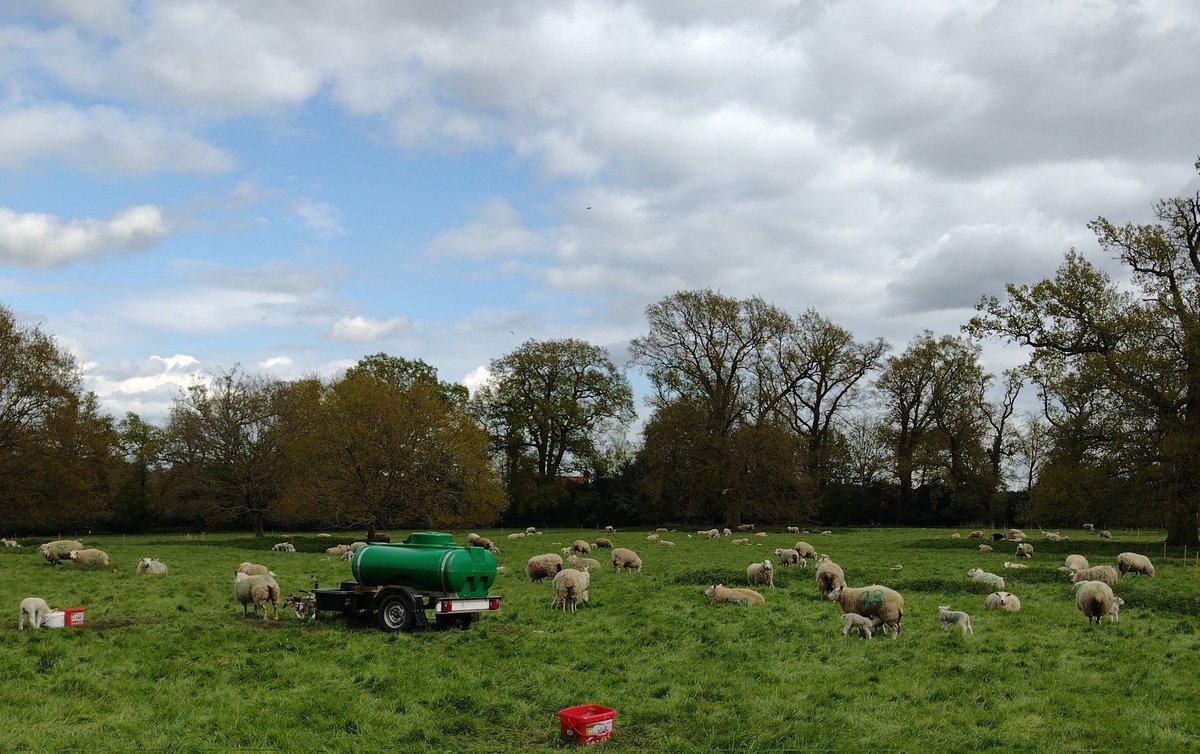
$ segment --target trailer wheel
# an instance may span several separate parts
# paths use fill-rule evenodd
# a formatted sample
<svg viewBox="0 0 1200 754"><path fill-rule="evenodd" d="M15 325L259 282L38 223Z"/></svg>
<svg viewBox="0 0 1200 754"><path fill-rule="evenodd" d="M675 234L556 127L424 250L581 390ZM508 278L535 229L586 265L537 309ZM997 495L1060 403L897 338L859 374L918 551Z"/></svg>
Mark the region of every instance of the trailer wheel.
<svg viewBox="0 0 1200 754"><path fill-rule="evenodd" d="M403 594L393 594L383 597L376 612L377 623L381 629L388 632L407 631L411 629L414 622L414 608L412 604Z"/></svg>

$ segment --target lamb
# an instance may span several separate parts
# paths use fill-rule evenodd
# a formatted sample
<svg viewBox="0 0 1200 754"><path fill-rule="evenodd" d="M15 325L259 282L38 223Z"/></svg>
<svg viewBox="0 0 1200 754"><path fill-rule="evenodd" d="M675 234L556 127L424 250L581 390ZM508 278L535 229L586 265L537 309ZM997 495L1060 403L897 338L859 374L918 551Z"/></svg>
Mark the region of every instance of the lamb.
<svg viewBox="0 0 1200 754"><path fill-rule="evenodd" d="M316 537L321 538L332 538L331 534L324 532L322 532L317 534L316 533Z"/></svg>
<svg viewBox="0 0 1200 754"><path fill-rule="evenodd" d="M789 526L785 529L786 533L795 534L800 532L799 527L793 526Z"/></svg>
<svg viewBox="0 0 1200 754"><path fill-rule="evenodd" d="M1122 574L1131 573L1139 573L1154 577L1155 569L1149 558L1140 554L1131 552L1124 552L1119 554L1117 560L1118 568Z"/></svg>
<svg viewBox="0 0 1200 754"><path fill-rule="evenodd" d="M1100 533L1100 537L1103 539L1111 539L1112 537L1111 533L1107 530L1102 530Z"/></svg>
<svg viewBox="0 0 1200 754"><path fill-rule="evenodd" d="M552 552L531 557L527 562L526 572L531 581L539 582L546 578L552 578L563 569L563 561L560 555Z"/></svg>
<svg viewBox="0 0 1200 754"><path fill-rule="evenodd" d="M722 536L727 537L732 535L732 531L728 527L724 527L721 531Z"/></svg>
<svg viewBox="0 0 1200 754"><path fill-rule="evenodd" d="M594 559L576 556L573 555L569 558L568 565L572 568L579 570L584 569L599 569L603 566L600 562Z"/></svg>
<svg viewBox="0 0 1200 754"><path fill-rule="evenodd" d="M594 543L594 547L600 549L607 549L611 550L613 547L612 541L606 538L597 538L596 542Z"/></svg>
<svg viewBox="0 0 1200 754"><path fill-rule="evenodd" d="M586 569L581 571L569 568L561 571L555 575L553 580L554 596L550 606L561 605L563 612L569 608L571 612L575 612L577 603L589 601L588 589L590 581L590 576Z"/></svg>
<svg viewBox="0 0 1200 754"><path fill-rule="evenodd" d="M350 545L342 544L325 549L326 553L340 558L344 555L350 552Z"/></svg>
<svg viewBox="0 0 1200 754"><path fill-rule="evenodd" d="M611 562L615 571L618 570L635 570L640 572L642 569L642 562L637 554L632 550L625 548L615 548L612 552Z"/></svg>
<svg viewBox="0 0 1200 754"><path fill-rule="evenodd" d="M856 628L865 639L873 639L873 630L876 624L875 620L855 613L842 613L843 624L842 636L847 636L852 628Z"/></svg>
<svg viewBox="0 0 1200 754"><path fill-rule="evenodd" d="M1076 571L1089 568L1088 560L1084 556L1077 554L1070 554L1065 558L1064 569L1071 571Z"/></svg>
<svg viewBox="0 0 1200 754"><path fill-rule="evenodd" d="M351 561L355 553L348 549L344 551L339 560L346 561Z"/></svg>
<svg viewBox="0 0 1200 754"><path fill-rule="evenodd" d="M721 584L716 584L705 590L704 594L710 598L710 604L715 605L725 603L747 606L766 603L762 594L754 590L746 588L731 588L725 587Z"/></svg>
<svg viewBox="0 0 1200 754"><path fill-rule="evenodd" d="M280 589L274 578L269 575L250 575L243 573L237 573L234 579L234 591L235 599L243 605L243 618L247 617L247 608L252 603L257 618L261 607L263 619L266 620L265 604L269 602L274 606L274 618L278 621L278 609L280 597Z"/></svg>
<svg viewBox="0 0 1200 754"><path fill-rule="evenodd" d="M296 552L294 545L288 542L282 542L276 544L272 547L272 551L279 552L288 552L292 553Z"/></svg>
<svg viewBox="0 0 1200 754"><path fill-rule="evenodd" d="M990 573L976 567L967 572L967 577L974 582L993 586L996 590L1002 590L1005 585L1003 578L995 574Z"/></svg>
<svg viewBox="0 0 1200 754"><path fill-rule="evenodd" d="M979 551L984 552L993 552L993 548L990 545L982 544L978 546Z"/></svg>
<svg viewBox="0 0 1200 754"><path fill-rule="evenodd" d="M235 574L240 573L253 576L258 575L273 575L265 565L250 563L252 562L242 562L235 571Z"/></svg>
<svg viewBox="0 0 1200 754"><path fill-rule="evenodd" d="M660 546L667 547L674 547L675 545L674 541L663 540L659 540L658 543Z"/></svg>
<svg viewBox="0 0 1200 754"><path fill-rule="evenodd" d="M749 540L746 538L740 538L731 540L731 545L744 545L749 544Z"/></svg>
<svg viewBox="0 0 1200 754"><path fill-rule="evenodd" d="M843 569L826 555L821 555L817 560L817 566L815 570L815 579L818 592L823 598L830 594L834 589L845 586L846 582Z"/></svg>
<svg viewBox="0 0 1200 754"><path fill-rule="evenodd" d="M759 538L764 538L768 536L767 532L763 532L759 531L761 532L756 532L755 536Z"/></svg>
<svg viewBox="0 0 1200 754"><path fill-rule="evenodd" d="M950 535L950 538L955 539L961 539L961 534L957 532L955 532Z"/></svg>
<svg viewBox="0 0 1200 754"><path fill-rule="evenodd" d="M40 628L50 616L51 609L43 598L33 597L27 597L20 602L19 609L19 630L23 630L27 620L33 629Z"/></svg>
<svg viewBox="0 0 1200 754"><path fill-rule="evenodd" d="M822 535L832 535L832 531L830 530L825 530L820 533Z"/></svg>
<svg viewBox="0 0 1200 754"><path fill-rule="evenodd" d="M59 561L69 559L71 551L84 549L84 545L80 542L75 540L57 540L40 545L39 549L43 557L52 565L57 564Z"/></svg>
<svg viewBox="0 0 1200 754"><path fill-rule="evenodd" d="M1002 564L1005 569L1028 569L1029 565L1006 561Z"/></svg>
<svg viewBox="0 0 1200 754"><path fill-rule="evenodd" d="M1029 543L1023 542L1017 545L1016 556L1022 558L1031 558L1033 555L1033 546Z"/></svg>
<svg viewBox="0 0 1200 754"><path fill-rule="evenodd" d="M142 558L138 563L136 567L136 573L140 574L161 575L167 575L168 571L168 567L160 560L153 558Z"/></svg>
<svg viewBox="0 0 1200 754"><path fill-rule="evenodd" d="M591 550L590 544L583 540L575 540L572 546L573 550L581 554L589 554Z"/></svg>
<svg viewBox="0 0 1200 754"><path fill-rule="evenodd" d="M768 558L762 561L754 563L747 567L746 571L748 584L753 585L765 585L773 588L773 567L772 563Z"/></svg>
<svg viewBox="0 0 1200 754"><path fill-rule="evenodd" d="M989 594L985 599L985 609L1015 612L1020 611L1021 605L1019 598L1014 594L1004 591L997 591Z"/></svg>
<svg viewBox="0 0 1200 754"><path fill-rule="evenodd" d="M647 542L648 541L653 542L658 540L660 535L656 534L651 534L646 537Z"/></svg>
<svg viewBox="0 0 1200 754"><path fill-rule="evenodd" d="M93 548L74 550L70 552L69 557L71 560L85 566L109 566L109 557L107 553L101 550Z"/></svg>
<svg viewBox="0 0 1200 754"><path fill-rule="evenodd" d="M1113 604L1109 609L1108 614L1110 621L1110 623L1119 621L1119 613L1120 607L1124 605L1125 601L1122 598L1114 596Z"/></svg>
<svg viewBox="0 0 1200 754"><path fill-rule="evenodd" d="M798 541L793 547L799 554L802 559L816 559L817 555L814 547L810 544L804 541Z"/></svg>
<svg viewBox="0 0 1200 754"><path fill-rule="evenodd" d="M982 530L976 530L967 534L968 538L983 538L985 535Z"/></svg>
<svg viewBox="0 0 1200 754"><path fill-rule="evenodd" d="M515 532L517 533L512 533L506 536L510 540L517 540L522 539L528 535L524 532Z"/></svg>
<svg viewBox="0 0 1200 754"><path fill-rule="evenodd" d="M1071 579L1072 583L1077 583L1083 581L1100 581L1110 586L1114 586L1118 578L1118 572L1111 566L1103 565L1074 571L1071 575Z"/></svg>
<svg viewBox="0 0 1200 754"><path fill-rule="evenodd" d="M829 592L827 599L837 602L841 607L843 613L855 613L870 618L878 618L881 623L887 625L893 630L892 639L898 638L901 628L903 612L903 597L896 591L881 585L871 585L859 588L848 588L843 584Z"/></svg>
<svg viewBox="0 0 1200 754"><path fill-rule="evenodd" d="M1080 581L1075 584L1076 605L1085 616L1091 625L1094 619L1095 624L1099 625L1103 616L1113 611L1116 599L1110 586L1101 581Z"/></svg>
<svg viewBox="0 0 1200 754"><path fill-rule="evenodd" d="M1082 529L1086 531L1091 531L1095 528L1093 523L1082 523Z"/></svg>
<svg viewBox="0 0 1200 754"><path fill-rule="evenodd" d="M799 564L806 566L807 561L801 558L798 552L794 549L786 549L777 548L774 553L779 559L782 566L789 566Z"/></svg>
<svg viewBox="0 0 1200 754"><path fill-rule="evenodd" d="M614 527L610 525L606 525L605 528L605 532L608 533L615 533L615 530L616 531Z"/></svg>
<svg viewBox="0 0 1200 754"><path fill-rule="evenodd" d="M970 615L961 611L954 611L950 610L949 606L944 605L938 607L938 619L944 632L952 622L956 624L961 628L963 634L969 634L973 635L973 629L970 622Z"/></svg>
<svg viewBox="0 0 1200 754"><path fill-rule="evenodd" d="M19 548L20 546L15 540L5 539L0 539L0 542L2 542L4 547L9 548Z"/></svg>
<svg viewBox="0 0 1200 754"><path fill-rule="evenodd" d="M349 551L352 553L357 552L357 550L367 545L369 543L362 541L356 541L347 546Z"/></svg>

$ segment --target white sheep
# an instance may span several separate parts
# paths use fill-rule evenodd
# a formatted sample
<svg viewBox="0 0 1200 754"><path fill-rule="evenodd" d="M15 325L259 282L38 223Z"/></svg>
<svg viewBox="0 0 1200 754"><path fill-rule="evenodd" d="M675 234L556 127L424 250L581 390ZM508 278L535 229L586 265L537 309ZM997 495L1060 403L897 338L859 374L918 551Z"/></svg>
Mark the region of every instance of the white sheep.
<svg viewBox="0 0 1200 754"><path fill-rule="evenodd" d="M1082 524L1082 529L1088 531L1090 531L1094 530L1094 524L1092 523L1086 523Z"/></svg>
<svg viewBox="0 0 1200 754"><path fill-rule="evenodd" d="M525 533L527 535L535 535L538 533L536 527L531 526L526 528Z"/></svg>
<svg viewBox="0 0 1200 754"><path fill-rule="evenodd" d="M568 564L570 567L578 570L587 569L599 569L603 566L600 562L594 559L572 555L569 559Z"/></svg>
<svg viewBox="0 0 1200 754"><path fill-rule="evenodd" d="M888 625L893 630L892 639L898 638L901 628L904 601L900 593L885 586L875 584L857 588L851 588L841 585L829 592L827 599L837 602L844 613L855 613L870 618L878 618L880 623Z"/></svg>
<svg viewBox="0 0 1200 754"><path fill-rule="evenodd" d="M625 548L613 548L612 553L611 562L613 566L614 570L635 570L640 572L642 569L642 562L639 556L632 550Z"/></svg>
<svg viewBox="0 0 1200 754"><path fill-rule="evenodd" d="M147 558L140 559L135 569L137 574L163 575L167 575L168 569L165 563L155 558Z"/></svg>
<svg viewBox="0 0 1200 754"><path fill-rule="evenodd" d="M1030 558L1033 556L1034 548L1029 542L1023 542L1017 545L1016 556L1020 558Z"/></svg>
<svg viewBox="0 0 1200 754"><path fill-rule="evenodd" d="M761 532L755 532L755 536L759 538L764 538L768 536L767 532Z"/></svg>
<svg viewBox="0 0 1200 754"><path fill-rule="evenodd" d="M961 533L955 532L950 535L951 540L952 539L961 539L962 536Z"/></svg>
<svg viewBox="0 0 1200 754"><path fill-rule="evenodd" d="M355 552L368 544L367 542L361 541L356 541L347 546L350 552Z"/></svg>
<svg viewBox="0 0 1200 754"><path fill-rule="evenodd" d="M658 544L663 547L674 547L676 542L666 540L658 540Z"/></svg>
<svg viewBox="0 0 1200 754"><path fill-rule="evenodd" d="M754 563L748 566L746 570L748 584L753 585L765 585L773 588L773 564L768 558L762 561Z"/></svg>
<svg viewBox="0 0 1200 754"><path fill-rule="evenodd" d="M1137 553L1129 552L1124 552L1119 554L1117 560L1118 568L1122 574L1133 573L1154 576L1155 570L1154 566L1148 557Z"/></svg>
<svg viewBox="0 0 1200 754"><path fill-rule="evenodd" d="M795 526L789 526L785 529L786 533L795 534L800 532L799 527Z"/></svg>
<svg viewBox="0 0 1200 754"><path fill-rule="evenodd" d="M84 566L109 566L109 557L107 553L101 550L93 548L75 550L71 551L69 555L70 559Z"/></svg>
<svg viewBox="0 0 1200 754"><path fill-rule="evenodd" d="M1119 596L1114 596L1114 600L1108 612L1110 623L1119 621L1119 613L1120 607L1124 605L1125 601Z"/></svg>
<svg viewBox="0 0 1200 754"><path fill-rule="evenodd" d="M658 540L660 538L658 534L651 534L646 537L646 541L654 542Z"/></svg>
<svg viewBox="0 0 1200 754"><path fill-rule="evenodd" d="M1086 557L1078 554L1071 554L1065 557L1064 568L1069 571L1075 571L1089 568L1089 564Z"/></svg>
<svg viewBox="0 0 1200 754"><path fill-rule="evenodd" d="M322 532L316 534L316 537L321 538L332 538L332 535L330 533Z"/></svg>
<svg viewBox="0 0 1200 754"><path fill-rule="evenodd" d="M288 542L281 542L274 545L271 549L276 552L284 552L295 553L296 550L293 544Z"/></svg>
<svg viewBox="0 0 1200 754"><path fill-rule="evenodd" d="M1072 583L1077 583L1081 581L1101 581L1110 586L1114 586L1118 578L1118 573L1112 566L1102 565L1074 571L1071 575L1071 579Z"/></svg>
<svg viewBox="0 0 1200 754"><path fill-rule="evenodd" d="M819 533L822 535L832 535L833 532L830 530L825 530Z"/></svg>
<svg viewBox="0 0 1200 754"><path fill-rule="evenodd" d="M568 568L557 573L553 578L554 597L550 606L560 605L565 612L569 608L571 612L575 612L577 602L588 602L589 598L588 591L590 580L590 576L587 570L579 570Z"/></svg>
<svg viewBox="0 0 1200 754"><path fill-rule="evenodd" d="M471 546L484 546L480 543L485 539L476 533L472 532L467 535L468 545Z"/></svg>
<svg viewBox="0 0 1200 754"><path fill-rule="evenodd" d="M1028 569L1029 566L1025 564L1006 561L1002 564L1005 569Z"/></svg>
<svg viewBox="0 0 1200 754"><path fill-rule="evenodd" d="M506 536L510 540L519 540L524 538L528 535L524 532L515 532L517 533L512 533Z"/></svg>
<svg viewBox="0 0 1200 754"><path fill-rule="evenodd" d="M5 548L19 548L21 545L14 540L6 539L0 539L0 540Z"/></svg>
<svg viewBox="0 0 1200 754"><path fill-rule="evenodd" d="M235 571L235 575L239 573L250 575L273 575L265 565L250 563L252 562L242 562Z"/></svg>
<svg viewBox="0 0 1200 754"><path fill-rule="evenodd" d="M983 538L985 535L982 530L975 530L967 534L968 538Z"/></svg>
<svg viewBox="0 0 1200 754"><path fill-rule="evenodd" d="M19 630L23 630L27 620L33 629L40 628L50 616L51 609L43 598L33 597L27 597L20 602L19 609Z"/></svg>
<svg viewBox="0 0 1200 754"><path fill-rule="evenodd" d="M970 616L966 612L950 610L949 605L944 605L938 607L938 619L944 632L951 623L957 624L961 629L964 634L969 634L973 635L973 629L970 622Z"/></svg>
<svg viewBox="0 0 1200 754"><path fill-rule="evenodd" d="M253 603L255 615L258 616L261 607L263 620L267 619L265 608L266 603L271 603L274 608L274 618L278 621L278 611L280 596L280 589L274 578L269 575L249 575L245 573L236 573L234 580L234 591L235 599L243 605L243 618L247 617L247 607Z"/></svg>
<svg viewBox="0 0 1200 754"><path fill-rule="evenodd" d="M1005 583L1003 578L995 574L990 573L976 567L971 569L967 573L967 577L974 582L993 586L995 590L1000 590L1004 589Z"/></svg>
<svg viewBox="0 0 1200 754"><path fill-rule="evenodd" d="M598 538L594 544L594 548L601 549L607 549L611 550L613 548L613 544L611 540L606 538Z"/></svg>
<svg viewBox="0 0 1200 754"><path fill-rule="evenodd" d="M1103 539L1112 539L1112 534L1107 530L1102 530L1100 533L1100 537Z"/></svg>
<svg viewBox="0 0 1200 754"><path fill-rule="evenodd" d="M745 545L749 544L749 539L745 538L736 538L738 539L733 539L729 542L733 545Z"/></svg>
<svg viewBox="0 0 1200 754"><path fill-rule="evenodd" d="M355 555L354 551L347 549L342 554L340 557L340 560L345 561L351 561Z"/></svg>
<svg viewBox="0 0 1200 754"><path fill-rule="evenodd" d="M1019 598L1014 594L1004 591L997 591L989 594L985 599L985 609L1015 612L1020 611L1021 605Z"/></svg>
<svg viewBox="0 0 1200 754"><path fill-rule="evenodd" d="M721 531L722 536L727 537L732 535L732 531L728 527L724 527Z"/></svg>
<svg viewBox="0 0 1200 754"><path fill-rule="evenodd" d="M842 617L843 621L843 626L842 635L847 636L852 629L857 629L864 639L873 639L873 629L877 625L874 619L854 613L843 613Z"/></svg>
<svg viewBox="0 0 1200 754"><path fill-rule="evenodd" d="M793 549L787 549L777 548L774 553L779 559L781 565L787 566L803 563L806 567L807 561L802 559L797 551Z"/></svg>
<svg viewBox="0 0 1200 754"><path fill-rule="evenodd" d="M1110 586L1101 581L1080 581L1075 584L1075 592L1077 607L1085 616L1090 624L1094 621L1096 625L1099 625L1103 616L1113 611L1116 598Z"/></svg>
<svg viewBox="0 0 1200 754"><path fill-rule="evenodd" d="M75 550L79 550L84 549L84 545L80 541L74 540L58 540L45 543L39 546L39 551L46 560L53 565L62 560L70 559L70 553Z"/></svg>
<svg viewBox="0 0 1200 754"><path fill-rule="evenodd" d="M811 559L815 560L817 557L817 552L813 546L805 541L797 541L793 547L793 549L797 551L801 558L806 560Z"/></svg>
<svg viewBox="0 0 1200 754"><path fill-rule="evenodd" d="M979 551L984 552L992 552L993 548L989 545L985 544L980 544L978 547Z"/></svg>
<svg viewBox="0 0 1200 754"><path fill-rule="evenodd" d="M553 578L563 567L563 561L561 556L555 553L546 553L531 557L527 562L526 572L531 581L539 582L546 578Z"/></svg>
<svg viewBox="0 0 1200 754"><path fill-rule="evenodd" d="M347 553L350 552L350 546L346 544L342 544L330 547L325 550L326 554L332 555L340 558Z"/></svg>
<svg viewBox="0 0 1200 754"><path fill-rule="evenodd" d="M765 603L765 599L762 594L754 590L746 588L728 588L721 584L716 584L705 590L704 594L708 596L712 605L727 603L745 606Z"/></svg>
<svg viewBox="0 0 1200 754"><path fill-rule="evenodd" d="M581 554L590 554L591 550L590 544L586 541L577 539L573 542L572 549Z"/></svg>
<svg viewBox="0 0 1200 754"><path fill-rule="evenodd" d="M614 527L610 525L606 525L605 528L605 532L608 533L615 533L615 530L616 531Z"/></svg>
<svg viewBox="0 0 1200 754"><path fill-rule="evenodd" d="M668 528L664 527L657 527L654 532L661 533L665 533L669 531Z"/></svg>
<svg viewBox="0 0 1200 754"><path fill-rule="evenodd" d="M822 554L817 560L817 565L815 571L815 579L818 592L821 597L825 597L837 588L846 585L845 577L843 569L826 555Z"/></svg>

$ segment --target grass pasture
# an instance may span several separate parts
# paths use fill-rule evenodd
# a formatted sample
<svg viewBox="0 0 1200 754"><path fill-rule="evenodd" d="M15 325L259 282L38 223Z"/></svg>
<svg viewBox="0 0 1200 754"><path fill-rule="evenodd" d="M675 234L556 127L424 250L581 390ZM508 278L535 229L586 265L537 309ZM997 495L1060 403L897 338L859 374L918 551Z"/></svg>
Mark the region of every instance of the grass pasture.
<svg viewBox="0 0 1200 754"><path fill-rule="evenodd" d="M602 704L618 710L609 751L1112 751L1199 750L1200 576L1193 553L1162 553L1161 532L1115 532L1112 542L1078 530L1065 542L1032 541L1036 549L1027 571L1005 571L1016 545L996 542L993 554L977 551L980 540L953 540L941 529L861 529L799 535L773 533L744 547L672 532L673 549L646 542L647 531L621 531L609 537L643 556L643 573L594 573L589 605L572 614L549 609L551 583L532 584L523 576L526 559L599 533L560 529L510 542L503 531L479 531L500 545L502 610L463 630L384 634L373 623L328 615L317 623L301 623L288 611L278 622L244 619L232 595L231 572L243 559L268 564L284 592L310 587L310 574L329 587L349 577L349 564L324 556L324 547L354 538L295 536L296 554L269 552L275 538L216 533L191 542L178 535L98 536L83 540L110 553L110 570L46 565L29 537L21 550L0 550L0 665L9 678L0 688L0 750L546 751L559 749L557 709L577 704ZM763 607L709 606L701 591L715 581L744 586L745 566L803 538L844 566L850 586L885 583L905 596L903 632L898 640L842 638L840 609L816 597L812 569L778 567ZM1069 579L1056 569L1070 552L1084 554L1093 565L1112 564L1125 549L1143 552L1155 560L1156 577L1122 577L1113 591L1126 600L1119 623L1090 627L1075 607ZM56 607L87 607L86 628L16 631L17 604L32 594ZM1024 606L1020 613L990 613L982 608L988 588L971 584L964 575L974 565L1002 575ZM940 630L935 616L940 603L971 613L975 636ZM171 567L166 577L135 576L134 565L143 556L158 556Z"/></svg>

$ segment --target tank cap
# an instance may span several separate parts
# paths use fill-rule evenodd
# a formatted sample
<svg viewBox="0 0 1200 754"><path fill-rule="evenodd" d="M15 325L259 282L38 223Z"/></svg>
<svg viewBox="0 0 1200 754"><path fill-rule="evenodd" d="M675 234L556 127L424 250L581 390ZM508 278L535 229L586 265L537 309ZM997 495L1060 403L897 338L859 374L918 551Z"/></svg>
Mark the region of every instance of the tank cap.
<svg viewBox="0 0 1200 754"><path fill-rule="evenodd" d="M454 545L453 536L448 533L427 531L423 532L413 532L404 540L404 544L419 545Z"/></svg>

